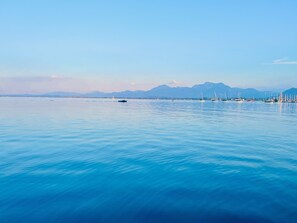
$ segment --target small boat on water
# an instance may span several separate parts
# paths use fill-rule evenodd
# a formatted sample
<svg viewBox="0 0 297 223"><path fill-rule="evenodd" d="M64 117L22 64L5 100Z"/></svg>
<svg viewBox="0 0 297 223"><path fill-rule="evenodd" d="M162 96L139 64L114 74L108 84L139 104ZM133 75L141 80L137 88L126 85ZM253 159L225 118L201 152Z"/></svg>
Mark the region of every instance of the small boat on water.
<svg viewBox="0 0 297 223"><path fill-rule="evenodd" d="M119 103L126 103L128 101L126 100L118 100Z"/></svg>
<svg viewBox="0 0 297 223"><path fill-rule="evenodd" d="M217 98L212 98L211 101L214 102L219 102L219 99Z"/></svg>
<svg viewBox="0 0 297 223"><path fill-rule="evenodd" d="M219 102L219 98L217 96L215 91L214 94L214 98L211 98L211 101L214 102Z"/></svg>
<svg viewBox="0 0 297 223"><path fill-rule="evenodd" d="M240 95L240 93L238 93L238 97L236 99L235 97L235 102L239 103L243 103L244 101L244 100Z"/></svg>
<svg viewBox="0 0 297 223"><path fill-rule="evenodd" d="M204 97L202 92L202 96L199 100L198 98L198 102L204 103L205 102Z"/></svg>
<svg viewBox="0 0 297 223"><path fill-rule="evenodd" d="M263 101L268 104L273 104L275 102L273 100L270 99Z"/></svg>
<svg viewBox="0 0 297 223"><path fill-rule="evenodd" d="M241 98L237 98L234 100L238 103L243 103L244 101L245 100Z"/></svg>

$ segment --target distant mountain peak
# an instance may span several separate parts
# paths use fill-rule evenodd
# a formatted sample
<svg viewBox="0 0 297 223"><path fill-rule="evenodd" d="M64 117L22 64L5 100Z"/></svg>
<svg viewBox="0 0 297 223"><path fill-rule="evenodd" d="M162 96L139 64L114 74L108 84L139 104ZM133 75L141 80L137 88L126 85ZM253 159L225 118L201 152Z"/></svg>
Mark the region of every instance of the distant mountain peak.
<svg viewBox="0 0 297 223"><path fill-rule="evenodd" d="M206 83L194 85L193 88L201 88L199 87L208 88L213 88L218 87L223 88L221 87L229 88L230 88L230 87L221 82L217 83L209 82L204 82Z"/></svg>
<svg viewBox="0 0 297 223"><path fill-rule="evenodd" d="M164 85L160 85L151 89L152 90L158 90L164 89L168 89L172 88L167 85L163 84Z"/></svg>

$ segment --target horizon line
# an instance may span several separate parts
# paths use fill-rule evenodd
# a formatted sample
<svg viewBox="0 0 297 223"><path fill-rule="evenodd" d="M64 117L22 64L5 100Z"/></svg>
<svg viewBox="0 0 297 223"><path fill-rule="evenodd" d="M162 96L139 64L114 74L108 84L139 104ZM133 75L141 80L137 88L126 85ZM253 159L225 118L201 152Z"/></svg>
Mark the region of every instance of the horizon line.
<svg viewBox="0 0 297 223"><path fill-rule="evenodd" d="M56 93L62 93L75 94L82 95L92 93L100 93L109 94L116 93L131 92L135 92L139 91L146 92L159 87L164 86L168 87L169 88L188 88L190 89L196 86L208 84L212 84L217 85L221 84L232 89L237 88L242 90L246 90L251 89L256 90L260 92L275 93L279 93L292 89L297 89L296 87L281 88L277 88L266 90L262 88L250 87L236 87L228 85L223 82L216 82L206 81L201 83L200 83L189 86L175 86L169 83L161 84L157 85L146 90L144 89L128 90L130 89L115 91L102 91L98 90L84 91L85 92L79 91L55 90L40 92L33 92L13 93L0 93L0 96L28 95L37 96Z"/></svg>

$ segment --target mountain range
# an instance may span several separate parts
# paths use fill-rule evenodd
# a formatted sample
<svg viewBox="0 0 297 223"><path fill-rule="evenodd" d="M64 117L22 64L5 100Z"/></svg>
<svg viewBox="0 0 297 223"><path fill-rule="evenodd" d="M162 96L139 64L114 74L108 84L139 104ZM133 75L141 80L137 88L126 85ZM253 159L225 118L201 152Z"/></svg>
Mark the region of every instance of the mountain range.
<svg viewBox="0 0 297 223"><path fill-rule="evenodd" d="M204 83L195 85L191 87L171 87L167 85L161 85L146 91L142 90L130 91L113 92L109 93L101 92L79 93L73 92L52 92L44 94L34 95L10 95L13 96L32 96L55 97L101 97L108 98L106 97L125 98L174 98L178 99L189 98L215 98L213 97L222 98L235 98L239 97L246 98L256 98L256 99L272 97L273 96L279 95L279 92L264 91L260 91L253 88L236 88L228 86L223 83L218 83L206 82ZM283 94L292 95L297 95L297 88L293 88L283 92Z"/></svg>
<svg viewBox="0 0 297 223"><path fill-rule="evenodd" d="M297 88L293 88L289 89L283 92L283 96L294 97L296 97L297 95Z"/></svg>

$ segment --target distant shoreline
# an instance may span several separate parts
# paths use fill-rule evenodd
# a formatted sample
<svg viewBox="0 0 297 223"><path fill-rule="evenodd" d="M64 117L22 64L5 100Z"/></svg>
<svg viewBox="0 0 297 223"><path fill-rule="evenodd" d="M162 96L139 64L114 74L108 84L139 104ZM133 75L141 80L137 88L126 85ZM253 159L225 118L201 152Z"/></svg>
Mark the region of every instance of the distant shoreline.
<svg viewBox="0 0 297 223"><path fill-rule="evenodd" d="M263 91L258 90L253 88L242 88L232 87L228 86L223 83L218 83L207 82L195 85L191 87L171 87L167 85L161 85L145 91L141 90L129 91L129 90L117 92L104 92L96 91L84 93L72 92L59 91L43 93L16 93L12 94L2 93L0 96L13 97L39 97L62 98L107 98L130 99L152 99L185 100L185 99L192 100L201 99L206 100L213 99L230 100L238 98L248 100L248 99L257 100L274 99L279 98L281 94L287 99L291 99L296 100L297 92L297 88L292 88L281 92Z"/></svg>
<svg viewBox="0 0 297 223"><path fill-rule="evenodd" d="M0 95L0 98L42 98L69 99L108 99L117 101L118 99L137 100L155 100L182 101L195 101L199 102L202 100L198 98L158 98L154 97L150 98L136 98L129 97L131 98L123 97L119 97L115 98L111 97L97 97L67 96L56 96L36 95ZM242 98L241 97L242 101L236 101L237 98L222 99L218 98L218 99L214 101L213 99L209 98L205 98L203 99L204 101L202 102L214 102L212 103L219 102L236 102L234 103L243 102L248 102L246 103L255 102L266 102L266 98L258 98L254 99L250 98ZM297 99L292 101L282 101L282 103L292 103L297 103ZM268 103L281 103L276 100L277 101L272 101Z"/></svg>

